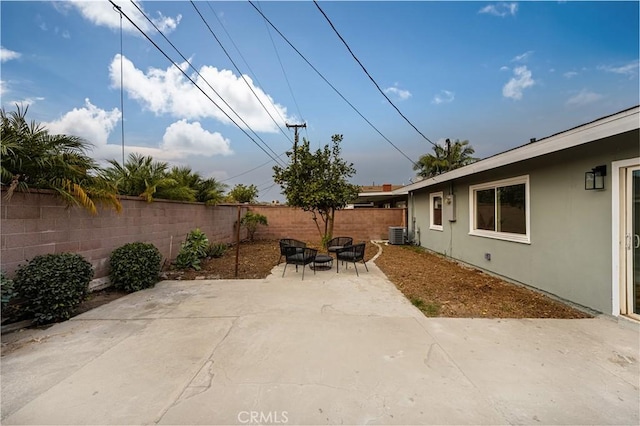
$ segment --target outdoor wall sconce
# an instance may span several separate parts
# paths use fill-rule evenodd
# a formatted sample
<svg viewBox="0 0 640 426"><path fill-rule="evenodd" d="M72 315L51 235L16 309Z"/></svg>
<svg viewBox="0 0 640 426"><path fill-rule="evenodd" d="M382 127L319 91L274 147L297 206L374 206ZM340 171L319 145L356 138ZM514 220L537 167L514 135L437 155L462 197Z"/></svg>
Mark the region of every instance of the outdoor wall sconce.
<svg viewBox="0 0 640 426"><path fill-rule="evenodd" d="M595 190L604 189L604 178L606 175L606 165L602 165L595 167L590 171L585 173L585 190Z"/></svg>

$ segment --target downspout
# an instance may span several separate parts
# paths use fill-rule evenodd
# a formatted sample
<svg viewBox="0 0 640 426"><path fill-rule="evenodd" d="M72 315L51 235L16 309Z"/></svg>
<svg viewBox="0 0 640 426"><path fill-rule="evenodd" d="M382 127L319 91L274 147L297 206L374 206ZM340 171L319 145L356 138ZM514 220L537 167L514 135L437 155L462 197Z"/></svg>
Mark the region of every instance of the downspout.
<svg viewBox="0 0 640 426"><path fill-rule="evenodd" d="M414 192L412 191L410 192L411 206L411 210L410 208L411 214L411 225L410 229L411 231L409 235L412 235L412 242L411 240L412 245L420 245L419 236L419 231L416 230L416 226L415 224L416 220L415 215L415 205ZM418 235L418 239L416 244L416 235Z"/></svg>

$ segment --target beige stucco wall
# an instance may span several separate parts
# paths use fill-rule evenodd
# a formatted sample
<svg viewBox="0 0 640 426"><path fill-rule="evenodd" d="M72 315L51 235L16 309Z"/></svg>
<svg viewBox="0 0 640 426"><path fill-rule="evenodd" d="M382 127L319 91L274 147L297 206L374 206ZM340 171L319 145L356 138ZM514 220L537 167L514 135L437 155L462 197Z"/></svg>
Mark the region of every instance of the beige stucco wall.
<svg viewBox="0 0 640 426"><path fill-rule="evenodd" d="M416 216L416 227L421 227L420 245L478 267L545 291L581 305L606 313L612 313L611 216L612 191L611 184L611 162L639 156L639 131L635 131L463 178L453 182L453 192L456 198L457 220L449 223L445 221L443 232L429 230L429 193L441 191L448 195L451 187L447 184L427 188L415 192L409 203L410 210L409 217ZM530 244L507 241L469 235L469 186L524 175L529 175L530 191ZM601 164L607 165L605 189L601 191L588 191L584 189L584 173ZM491 253L491 261L485 260L485 253Z"/></svg>

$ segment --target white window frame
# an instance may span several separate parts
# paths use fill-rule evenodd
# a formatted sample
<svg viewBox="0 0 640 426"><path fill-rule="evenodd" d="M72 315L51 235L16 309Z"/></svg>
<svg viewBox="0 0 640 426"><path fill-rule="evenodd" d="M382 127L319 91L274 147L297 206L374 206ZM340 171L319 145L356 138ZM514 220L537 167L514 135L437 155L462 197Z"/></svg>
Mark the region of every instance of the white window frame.
<svg viewBox="0 0 640 426"><path fill-rule="evenodd" d="M529 174L517 177L495 181L469 186L469 235L515 242L529 244L531 243L530 238L530 189ZM525 215L526 233L522 234L476 229L476 201L475 192L480 190L493 189L501 187L521 184L525 184ZM498 201L496 196L496 203Z"/></svg>
<svg viewBox="0 0 640 426"><path fill-rule="evenodd" d="M443 231L443 225L438 225L434 223L434 201L436 197L440 197L441 201L441 221L444 222L444 201L443 192L437 192L435 193L430 193L429 198L429 212L430 218L429 222L430 224L429 229L439 231Z"/></svg>

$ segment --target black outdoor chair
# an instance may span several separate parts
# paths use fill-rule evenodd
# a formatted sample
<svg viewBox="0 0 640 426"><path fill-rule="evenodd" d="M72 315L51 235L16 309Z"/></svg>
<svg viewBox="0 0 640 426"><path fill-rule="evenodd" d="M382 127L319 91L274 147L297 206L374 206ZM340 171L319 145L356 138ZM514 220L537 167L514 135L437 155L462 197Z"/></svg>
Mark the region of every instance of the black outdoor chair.
<svg viewBox="0 0 640 426"><path fill-rule="evenodd" d="M339 271L339 261L348 262L353 263L356 271L357 276L360 276L357 269L356 262L362 261L368 273L368 268L364 259L365 249L366 243L362 242L354 245L346 246L336 251L337 261L336 263L337 267L337 274Z"/></svg>
<svg viewBox="0 0 640 426"><path fill-rule="evenodd" d="M278 261L278 265L280 263L281 259L285 256L285 252L284 247L289 246L296 247L302 250L298 250L303 252L302 248L303 250L306 246L306 243L303 242L295 239L285 238L287 239L280 239L279 243L280 247L280 257Z"/></svg>
<svg viewBox="0 0 640 426"><path fill-rule="evenodd" d="M298 269L298 265L303 265L302 278L303 281L304 277L304 273L306 265L313 262L317 254L317 249L307 248L306 247L302 248L293 246L285 246L284 249L286 262L282 277L284 277L286 270L287 264L292 264L296 265L296 273ZM314 273L315 275L315 268Z"/></svg>
<svg viewBox="0 0 640 426"><path fill-rule="evenodd" d="M354 240L350 237L336 237L332 239L327 243L327 249L328 253L336 253L340 249L346 246L352 245Z"/></svg>

